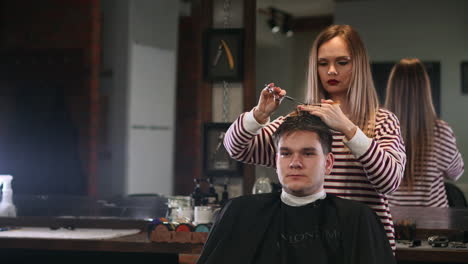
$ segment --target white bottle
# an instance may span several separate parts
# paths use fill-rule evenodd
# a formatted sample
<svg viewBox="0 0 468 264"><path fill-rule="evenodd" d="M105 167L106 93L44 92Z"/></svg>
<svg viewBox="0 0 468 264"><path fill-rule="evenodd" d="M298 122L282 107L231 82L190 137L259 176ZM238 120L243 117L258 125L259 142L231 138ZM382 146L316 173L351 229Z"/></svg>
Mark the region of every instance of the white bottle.
<svg viewBox="0 0 468 264"><path fill-rule="evenodd" d="M253 194L270 193L272 192L272 188L271 181L268 177L262 176L258 178L257 178L254 184L252 192Z"/></svg>
<svg viewBox="0 0 468 264"><path fill-rule="evenodd" d="M2 185L2 198L0 204L0 217L16 217L16 208L13 203L13 191L11 186L11 182L13 178L11 175L0 175L0 185Z"/></svg>

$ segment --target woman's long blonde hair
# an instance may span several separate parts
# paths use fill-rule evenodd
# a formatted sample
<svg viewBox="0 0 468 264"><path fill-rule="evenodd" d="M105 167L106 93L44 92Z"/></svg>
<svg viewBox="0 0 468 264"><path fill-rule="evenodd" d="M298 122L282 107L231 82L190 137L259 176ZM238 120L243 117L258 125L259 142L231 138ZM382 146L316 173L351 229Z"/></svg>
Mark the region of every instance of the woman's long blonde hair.
<svg viewBox="0 0 468 264"><path fill-rule="evenodd" d="M400 122L403 139L405 143L407 160L403 184L413 190L414 175L422 170L424 161L430 155L434 137L434 128L437 118L432 101L430 81L424 65L418 58L404 58L394 65L390 74L387 86L385 106L386 108L396 114Z"/></svg>
<svg viewBox="0 0 468 264"><path fill-rule="evenodd" d="M350 118L367 136L373 136L375 125L376 114L379 107L379 103L372 76L366 49L358 33L350 25L333 25L328 27L320 33L313 44L309 59L308 85L307 90L307 96L308 102L318 102L322 99L329 99L329 96L324 89L318 75L318 50L321 45L335 37L340 37L346 42L351 55L352 65L352 75L349 88L347 94L348 105L350 109Z"/></svg>

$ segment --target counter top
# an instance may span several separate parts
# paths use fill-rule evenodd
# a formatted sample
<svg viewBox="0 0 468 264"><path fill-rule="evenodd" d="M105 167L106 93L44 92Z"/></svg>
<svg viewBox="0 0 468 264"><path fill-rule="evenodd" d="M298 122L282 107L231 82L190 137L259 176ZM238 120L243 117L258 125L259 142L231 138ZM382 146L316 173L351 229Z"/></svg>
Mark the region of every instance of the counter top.
<svg viewBox="0 0 468 264"><path fill-rule="evenodd" d="M0 248L5 249L29 249L40 250L63 251L85 251L108 252L148 253L185 254L196 254L200 253L203 246L202 244L163 243L159 243L151 242L148 238L146 232L140 232L138 234L103 240L93 239L88 240L54 239L20 238L0 238Z"/></svg>

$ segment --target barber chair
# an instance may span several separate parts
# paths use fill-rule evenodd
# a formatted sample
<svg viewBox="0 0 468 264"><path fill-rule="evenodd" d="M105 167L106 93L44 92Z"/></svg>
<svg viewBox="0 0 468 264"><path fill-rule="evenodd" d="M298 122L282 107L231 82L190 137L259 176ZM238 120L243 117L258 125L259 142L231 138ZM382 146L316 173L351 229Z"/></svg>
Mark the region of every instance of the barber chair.
<svg viewBox="0 0 468 264"><path fill-rule="evenodd" d="M445 187L448 199L449 205L449 207L462 208L468 207L466 199L464 194L459 187L458 187L454 184L449 182L445 182Z"/></svg>

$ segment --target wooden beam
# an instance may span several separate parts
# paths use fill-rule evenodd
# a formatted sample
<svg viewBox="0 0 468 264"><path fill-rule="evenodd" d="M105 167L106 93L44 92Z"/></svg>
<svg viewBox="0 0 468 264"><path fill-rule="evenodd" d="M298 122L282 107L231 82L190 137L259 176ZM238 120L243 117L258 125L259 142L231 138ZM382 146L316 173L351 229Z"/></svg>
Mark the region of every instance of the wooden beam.
<svg viewBox="0 0 468 264"><path fill-rule="evenodd" d="M203 80L203 37L206 30L212 27L213 13L213 0L201 0L192 2L191 16L180 18L177 72L176 128L174 170L174 193L177 195L189 195L194 189L194 178L201 178L203 167L202 138L202 129L205 122L211 121L212 109L212 84Z"/></svg>
<svg viewBox="0 0 468 264"><path fill-rule="evenodd" d="M244 42L244 70L243 93L243 101L244 111L250 111L256 104L255 58L256 42L256 1L248 0L244 0L244 17L243 17L245 37ZM245 164L244 168L243 185L243 193L246 194L251 193L252 188L255 180L255 167L252 165Z"/></svg>

